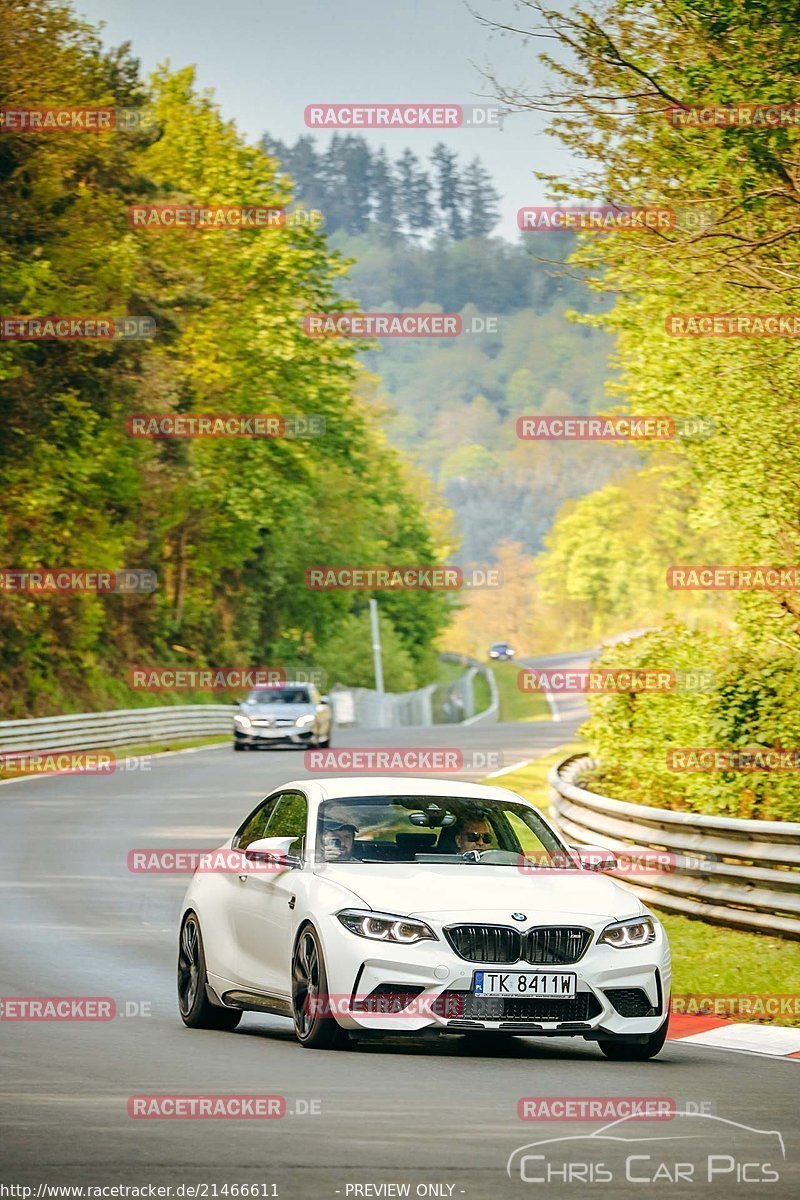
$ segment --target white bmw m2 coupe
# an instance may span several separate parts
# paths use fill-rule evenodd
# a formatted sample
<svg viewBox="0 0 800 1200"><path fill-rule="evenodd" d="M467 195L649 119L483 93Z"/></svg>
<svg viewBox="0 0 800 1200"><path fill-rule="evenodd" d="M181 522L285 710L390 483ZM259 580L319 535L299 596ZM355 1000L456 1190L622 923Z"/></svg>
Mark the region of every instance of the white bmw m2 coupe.
<svg viewBox="0 0 800 1200"><path fill-rule="evenodd" d="M421 778L341 777L294 781L268 794L224 845L201 862L184 900L179 936L178 997L182 1021L193 1028L234 1029L245 1010L291 1018L302 1046L331 1049L368 1034L425 1034L567 1036L593 1040L609 1059L642 1060L654 1057L664 1045L669 1015L670 951L663 927L631 891L598 871L615 866L609 851L567 846L534 805L504 788Z"/></svg>

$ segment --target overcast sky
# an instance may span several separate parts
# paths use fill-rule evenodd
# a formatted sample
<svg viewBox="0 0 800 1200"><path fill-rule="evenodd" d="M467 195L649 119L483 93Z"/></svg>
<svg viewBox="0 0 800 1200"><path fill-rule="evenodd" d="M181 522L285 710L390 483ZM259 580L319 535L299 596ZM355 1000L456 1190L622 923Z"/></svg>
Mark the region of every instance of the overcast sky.
<svg viewBox="0 0 800 1200"><path fill-rule="evenodd" d="M248 138L256 140L264 131L291 143L306 131L303 112L307 103L363 101L480 103L487 88L480 71L489 64L506 84L541 83L537 44L489 32L476 21L462 0L206 0L72 0L77 11L95 24L105 21L104 41L113 45L128 40L146 72L168 59L174 67L196 64L200 86L212 88L225 116L233 119ZM492 174L502 198L502 222L495 231L516 239L516 209L545 199L543 187L532 171L568 171L569 159L556 143L542 134L542 116L525 112L505 119L502 130L458 128L445 133L402 129L363 132L372 144L385 146L392 159L408 146L425 157L437 140L444 140L466 160L478 154ZM473 6L486 17L519 22L512 0L474 0ZM321 145L331 134L317 133Z"/></svg>

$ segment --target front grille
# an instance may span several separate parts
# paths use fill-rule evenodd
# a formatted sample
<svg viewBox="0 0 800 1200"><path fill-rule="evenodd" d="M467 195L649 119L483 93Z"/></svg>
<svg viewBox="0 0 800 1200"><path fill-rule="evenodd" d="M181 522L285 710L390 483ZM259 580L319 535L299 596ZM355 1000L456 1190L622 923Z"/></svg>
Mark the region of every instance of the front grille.
<svg viewBox="0 0 800 1200"><path fill-rule="evenodd" d="M657 1009L653 1007L644 990L639 988L633 988L621 989L606 989L605 994L613 1006L620 1015L627 1018L648 1017L658 1015Z"/></svg>
<svg viewBox="0 0 800 1200"><path fill-rule="evenodd" d="M459 957L471 962L490 963L513 963L523 960L534 965L568 964L577 962L587 950L593 936L591 930L580 927L539 927L522 934L514 928L503 926L479 925L457 925L444 930L447 940Z"/></svg>
<svg viewBox="0 0 800 1200"><path fill-rule="evenodd" d="M596 996L589 992L578 993L574 998L562 999L476 996L469 992L445 991L432 1004L433 1011L441 1017L453 1020L511 1021L528 1022L585 1022L602 1012L602 1007Z"/></svg>
<svg viewBox="0 0 800 1200"><path fill-rule="evenodd" d="M530 930L523 936L522 957L531 964L565 964L577 962L584 954L592 938L592 931L581 927L543 927Z"/></svg>
<svg viewBox="0 0 800 1200"><path fill-rule="evenodd" d="M518 930L504 926L478 925L456 925L444 930L445 935L449 943L459 957L468 961L484 963L513 963L519 961L521 944L520 934Z"/></svg>

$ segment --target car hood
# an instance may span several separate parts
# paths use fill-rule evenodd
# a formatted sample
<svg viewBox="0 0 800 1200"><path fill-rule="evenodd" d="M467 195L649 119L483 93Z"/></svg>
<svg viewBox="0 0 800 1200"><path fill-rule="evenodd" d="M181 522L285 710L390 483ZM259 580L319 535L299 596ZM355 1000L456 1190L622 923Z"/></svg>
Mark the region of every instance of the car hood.
<svg viewBox="0 0 800 1200"><path fill-rule="evenodd" d="M523 874L515 867L469 865L401 864L341 864L325 866L324 872L330 879L352 891L374 909L406 915L441 917L443 921L470 915L504 924L511 923L511 912L524 912L528 925L539 918L546 920L557 914L591 919L619 919L645 911L638 898L609 878L593 872L546 871Z"/></svg>

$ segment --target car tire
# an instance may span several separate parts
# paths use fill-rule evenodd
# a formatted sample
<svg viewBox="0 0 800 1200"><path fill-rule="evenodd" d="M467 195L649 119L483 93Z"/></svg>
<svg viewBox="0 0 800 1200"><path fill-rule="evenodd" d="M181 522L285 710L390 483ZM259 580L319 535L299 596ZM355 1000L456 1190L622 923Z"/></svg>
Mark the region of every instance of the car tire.
<svg viewBox="0 0 800 1200"><path fill-rule="evenodd" d="M299 932L292 958L292 1011L296 1036L301 1045L314 1049L340 1049L349 1042L348 1034L336 1021L332 1015L308 1012L308 1000L310 996L328 997L327 977L321 944L315 929L308 923Z"/></svg>
<svg viewBox="0 0 800 1200"><path fill-rule="evenodd" d="M247 748L245 744L234 740L233 747L234 751L243 751Z"/></svg>
<svg viewBox="0 0 800 1200"><path fill-rule="evenodd" d="M599 1048L606 1057L612 1060L628 1062L649 1060L658 1055L663 1048L667 1035L669 1023L669 1016L655 1033L649 1035L645 1043L633 1043L611 1038L598 1040Z"/></svg>
<svg viewBox="0 0 800 1200"><path fill-rule="evenodd" d="M208 998L206 990L207 977L203 944L199 921L194 912L188 912L182 922L179 940L178 965L178 1006L183 1023L191 1028L217 1030L234 1030L242 1018L242 1011L213 1005Z"/></svg>
<svg viewBox="0 0 800 1200"><path fill-rule="evenodd" d="M329 730L328 736L324 739L320 739L317 744L319 748L330 748L331 744L331 734Z"/></svg>

